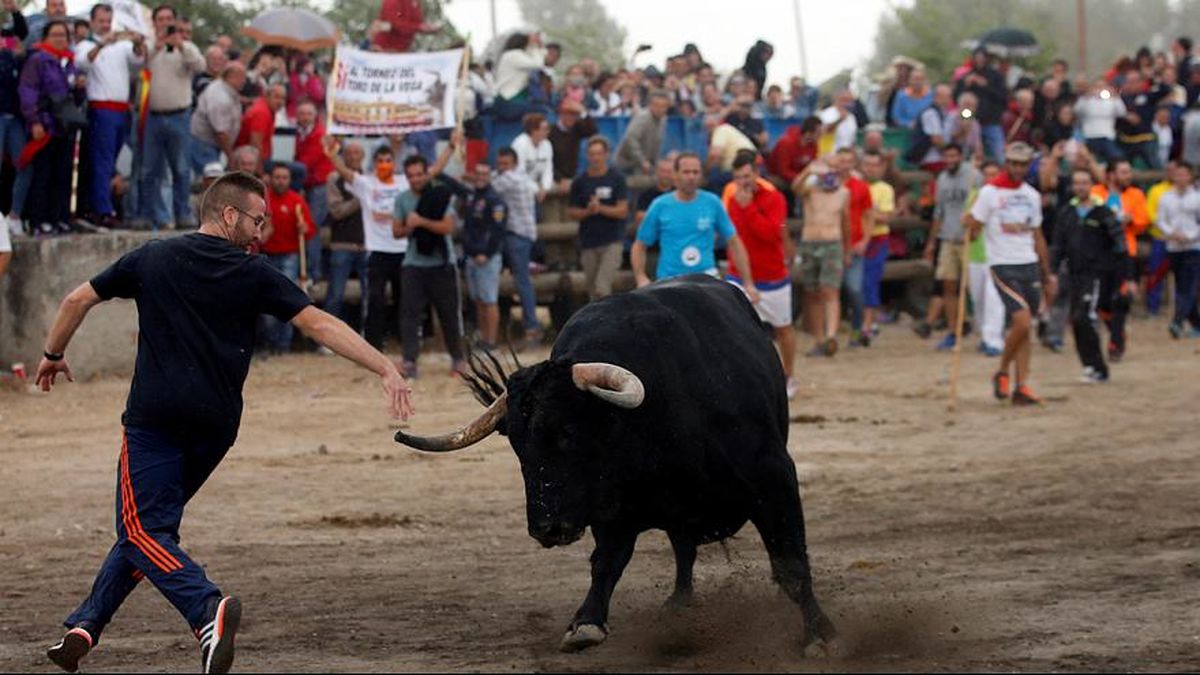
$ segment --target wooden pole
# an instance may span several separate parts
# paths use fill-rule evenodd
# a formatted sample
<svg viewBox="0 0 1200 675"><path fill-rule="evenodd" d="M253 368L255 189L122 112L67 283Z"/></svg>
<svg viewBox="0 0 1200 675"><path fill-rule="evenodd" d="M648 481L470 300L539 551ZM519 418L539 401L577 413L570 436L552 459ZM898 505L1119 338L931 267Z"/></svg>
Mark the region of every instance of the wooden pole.
<svg viewBox="0 0 1200 675"><path fill-rule="evenodd" d="M465 96L468 82L471 53L470 44L470 35L468 35L463 50L463 54L459 73L458 90L456 98L456 130L460 136L464 128ZM465 143L461 143L455 150L455 156L460 161L465 161Z"/></svg>
<svg viewBox="0 0 1200 675"><path fill-rule="evenodd" d="M949 396L948 411L952 413L956 411L957 401L957 383L960 375L963 331L965 320L966 297L968 287L969 267L970 233L964 233L961 260L960 287L957 302L957 312L955 330L955 343L953 351L953 360L949 386Z"/></svg>
<svg viewBox="0 0 1200 675"><path fill-rule="evenodd" d="M1078 73L1087 73L1087 50L1086 21L1085 0L1076 0L1076 17L1078 40Z"/></svg>
<svg viewBox="0 0 1200 675"><path fill-rule="evenodd" d="M308 293L310 289L310 284L308 275L306 241L306 233L308 228L308 224L303 217L303 210L297 205L294 209L297 223L299 262L299 284L302 290Z"/></svg>

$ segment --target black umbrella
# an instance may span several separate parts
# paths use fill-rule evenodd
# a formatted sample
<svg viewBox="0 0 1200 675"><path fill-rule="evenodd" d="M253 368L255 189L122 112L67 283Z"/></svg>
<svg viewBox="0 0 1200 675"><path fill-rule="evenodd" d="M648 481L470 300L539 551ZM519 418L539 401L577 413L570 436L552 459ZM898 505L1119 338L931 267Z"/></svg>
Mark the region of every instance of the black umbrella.
<svg viewBox="0 0 1200 675"><path fill-rule="evenodd" d="M1021 57L1027 57L1037 54L1041 48L1033 34L1024 30L1008 27L1002 27L988 31L978 37L964 42L963 47L973 50L981 46L990 53L1002 58Z"/></svg>

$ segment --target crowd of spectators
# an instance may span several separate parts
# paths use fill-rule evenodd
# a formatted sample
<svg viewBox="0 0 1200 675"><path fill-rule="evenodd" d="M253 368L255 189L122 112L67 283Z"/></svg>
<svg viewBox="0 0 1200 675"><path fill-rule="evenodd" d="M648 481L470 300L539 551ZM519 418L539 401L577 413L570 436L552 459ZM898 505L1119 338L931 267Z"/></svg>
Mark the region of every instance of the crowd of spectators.
<svg viewBox="0 0 1200 675"><path fill-rule="evenodd" d="M534 31L513 33L494 62L473 60L465 92L466 133L421 132L370 143L339 143L324 132L326 63L308 54L271 47L240 51L227 35L202 48L193 43L188 19L168 5L153 9L153 36L112 30L112 7L97 3L86 17L67 17L64 0L48 0L44 11L25 18L12 0L2 0L11 20L4 30L0 61L0 202L13 235L47 236L110 228L185 229L196 226L198 194L226 169L253 172L270 186L271 216L261 249L282 272L296 278L329 280L325 306L358 325L376 346L390 333L402 339L410 374L415 372L418 340L432 306L458 370L463 323L456 303L460 266L482 341L500 340L496 307L501 267L511 269L528 340L542 338L531 271L537 269L537 234L548 195L563 195L567 218L579 223L579 257L590 299L608 295L637 227L656 198L673 190L679 167L665 147L667 121L681 117L708 140L700 162L702 188L721 195L732 187L737 167L755 167L738 200L755 203L748 184L781 193L786 215L806 218L800 241L806 304L815 308L810 356L833 356L842 305L852 326L850 347L865 347L891 317L880 291L887 258L924 256L934 267L939 288L916 332L926 338L939 323L954 324L954 302L946 301L963 281L955 261L966 244L960 219L970 197L1015 143L1032 149L1027 181L1041 192L1049 239L1056 213L1071 202L1071 172L1082 169L1095 177L1097 199L1110 201L1134 243L1152 221L1130 168L1156 169L1200 162L1200 66L1193 68L1191 40L1179 37L1168 55L1142 50L1095 78L1072 74L1062 59L1041 75L977 48L947 81L932 81L919 61L897 56L866 90L821 93L798 76L776 85L768 74L774 47L761 40L751 46L741 69L719 74L693 43L658 66L604 69L589 56L569 54ZM1195 244L1170 240L1156 227L1151 262L1141 270L1148 307L1155 312L1167 258L1195 297ZM521 125L521 133L505 148L488 148L477 121L488 118ZM406 27L407 41L376 29L369 48L407 50L413 34L438 29L422 22ZM362 283L365 313L349 317L344 294L352 276ZM903 216L933 219L928 238L888 226ZM267 325L266 346L285 351L294 341L286 325ZM912 190L900 170L911 165L935 175L924 190ZM597 119L627 117L620 139L597 136ZM1109 352L1117 359L1124 350L1124 316L1117 310ZM1065 298L1043 341L1060 349ZM974 305L978 323L994 290L982 276ZM273 147L281 130L294 136L294 152L282 159ZM982 351L995 354L994 326L983 326ZM772 143L767 121L787 127ZM986 253L973 250L971 260L986 267ZM1129 294L1138 276L1131 273L1120 292ZM1190 197L1180 212L1197 217Z"/></svg>

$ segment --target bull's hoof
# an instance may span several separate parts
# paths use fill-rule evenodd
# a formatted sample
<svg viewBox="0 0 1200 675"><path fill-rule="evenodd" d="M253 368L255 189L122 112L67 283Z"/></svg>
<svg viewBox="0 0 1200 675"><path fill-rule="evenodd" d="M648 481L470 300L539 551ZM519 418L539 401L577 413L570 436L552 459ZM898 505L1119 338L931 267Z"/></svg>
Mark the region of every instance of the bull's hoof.
<svg viewBox="0 0 1200 675"><path fill-rule="evenodd" d="M663 606L665 610L675 612L689 608L694 605L694 595L689 592L676 592L667 598Z"/></svg>
<svg viewBox="0 0 1200 675"><path fill-rule="evenodd" d="M567 653L574 653L601 644L607 639L608 631L606 627L593 624L580 624L569 629L564 636L560 644L560 651Z"/></svg>
<svg viewBox="0 0 1200 675"><path fill-rule="evenodd" d="M837 656L840 652L836 639L837 631L832 622L823 614L810 623L806 622L802 639L802 651L806 657L810 656L830 658Z"/></svg>
<svg viewBox="0 0 1200 675"><path fill-rule="evenodd" d="M839 657L841 652L837 639L828 639L819 638L802 646L802 654L804 658L821 658L830 659Z"/></svg>

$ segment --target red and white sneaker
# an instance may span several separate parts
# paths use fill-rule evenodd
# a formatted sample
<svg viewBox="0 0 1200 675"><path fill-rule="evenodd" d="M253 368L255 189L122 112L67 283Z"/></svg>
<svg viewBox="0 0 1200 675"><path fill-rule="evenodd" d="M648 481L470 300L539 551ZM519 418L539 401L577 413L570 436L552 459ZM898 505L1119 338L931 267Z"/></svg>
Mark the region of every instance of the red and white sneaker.
<svg viewBox="0 0 1200 675"><path fill-rule="evenodd" d="M47 657L66 672L77 672L81 661L90 651L94 644L94 637L82 626L76 626L68 631L58 643L47 650Z"/></svg>
<svg viewBox="0 0 1200 675"><path fill-rule="evenodd" d="M235 652L235 635L240 621L241 609L240 601L236 597L228 596L216 603L211 611L211 620L195 632L200 644L203 673L228 673L233 664Z"/></svg>

